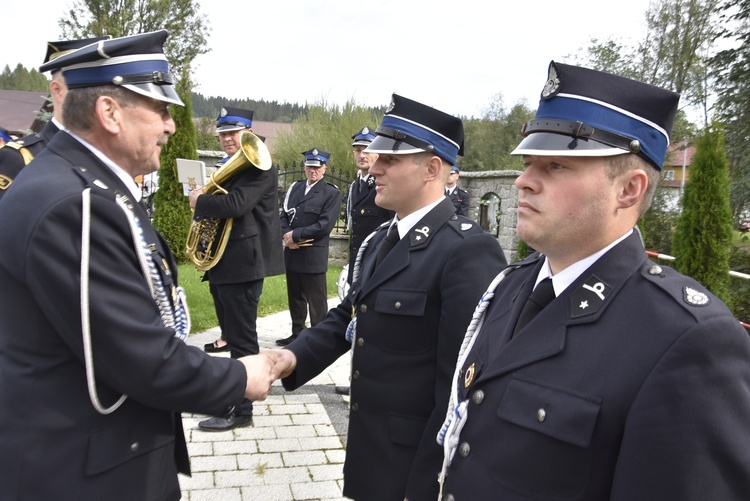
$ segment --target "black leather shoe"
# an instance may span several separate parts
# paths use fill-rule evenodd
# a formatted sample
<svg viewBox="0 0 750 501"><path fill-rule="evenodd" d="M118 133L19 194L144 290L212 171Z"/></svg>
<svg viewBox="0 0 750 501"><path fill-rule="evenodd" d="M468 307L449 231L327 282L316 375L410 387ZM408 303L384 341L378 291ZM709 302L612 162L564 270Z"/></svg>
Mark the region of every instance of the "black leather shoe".
<svg viewBox="0 0 750 501"><path fill-rule="evenodd" d="M340 395L350 395L350 387L348 386L335 386L335 393L336 393Z"/></svg>
<svg viewBox="0 0 750 501"><path fill-rule="evenodd" d="M226 416L219 417L215 417L199 422L199 429L212 432L225 431L240 427L253 426L253 417L251 416L237 415L233 413Z"/></svg>
<svg viewBox="0 0 750 501"><path fill-rule="evenodd" d="M276 344L280 346L285 346L289 344L297 338L297 335L292 335L288 337L283 339L279 339L275 341Z"/></svg>
<svg viewBox="0 0 750 501"><path fill-rule="evenodd" d="M204 345L204 351L208 353L226 352L230 351L230 347L228 343L221 346L218 345L218 340Z"/></svg>

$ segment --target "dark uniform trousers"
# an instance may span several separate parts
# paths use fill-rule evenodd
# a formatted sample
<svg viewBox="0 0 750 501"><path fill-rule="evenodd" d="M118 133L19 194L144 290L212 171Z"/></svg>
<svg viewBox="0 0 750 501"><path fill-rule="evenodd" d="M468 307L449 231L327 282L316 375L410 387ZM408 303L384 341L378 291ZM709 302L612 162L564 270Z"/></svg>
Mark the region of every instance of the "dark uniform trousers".
<svg viewBox="0 0 750 501"><path fill-rule="evenodd" d="M287 390L297 388L317 375L347 351L352 350L351 400L344 477L344 496L362 501L435 501L438 493L437 477L442 461L442 450L435 438L444 417L457 354L473 310L492 277L507 264L497 240L468 219L455 215L453 205L446 198L424 216L392 249L375 269L375 260L387 231L381 230L373 237L365 250L361 279L355 282L346 298L316 326L305 330L288 347L297 355L296 371L282 382ZM353 346L344 336L354 311L357 319L356 340Z"/></svg>
<svg viewBox="0 0 750 501"><path fill-rule="evenodd" d="M635 232L608 251L524 327L511 337L517 319L544 261L537 254L522 262L498 286L479 335L462 368L457 384L459 401L468 400L468 417L460 433L459 444L447 473L443 499L453 501L504 499L653 501L674 500L748 500L750 495L750 339L725 305L694 280L649 261Z"/></svg>
<svg viewBox="0 0 750 501"><path fill-rule="evenodd" d="M0 239L4 242L0 271L0 499L53 499L58 501L109 500L171 501L181 498L177 472L190 473L180 412L220 414L241 402L246 387L246 372L241 362L210 356L176 338L174 329L164 327L135 252L128 216L115 202L116 194L130 201L133 213L139 218L147 243L154 244L176 279L176 269L169 249L148 221L147 215L117 176L77 140L61 131L18 177L0 204ZM104 406L112 405L123 393L129 397L111 414L101 414L93 408L88 392L81 333L81 250L82 192L86 188L91 188L91 231L88 304L97 393Z"/></svg>
<svg viewBox="0 0 750 501"><path fill-rule="evenodd" d="M369 176L367 181L362 181L359 177L351 183L347 210L350 221L350 239L347 283L351 284L354 265L357 253L365 238L373 232L380 224L393 218L395 213L380 207L375 203L376 190L373 176Z"/></svg>
<svg viewBox="0 0 750 501"><path fill-rule="evenodd" d="M282 235L292 230L294 242L310 241L306 245L297 249L284 248L284 254L287 282L287 290L292 326L292 335L297 335L305 326L305 321L309 312L311 324L315 325L323 319L328 309L326 274L328 268L329 236L334 227L341 208L341 194L337 187L320 179L305 195L306 181L295 182L289 189L285 210L280 211Z"/></svg>

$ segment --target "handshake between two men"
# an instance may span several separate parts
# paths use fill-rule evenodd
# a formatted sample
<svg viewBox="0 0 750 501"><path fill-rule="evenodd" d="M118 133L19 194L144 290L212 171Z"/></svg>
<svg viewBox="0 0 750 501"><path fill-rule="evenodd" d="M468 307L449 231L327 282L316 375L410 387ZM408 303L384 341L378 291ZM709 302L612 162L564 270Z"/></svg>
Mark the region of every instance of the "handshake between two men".
<svg viewBox="0 0 750 501"><path fill-rule="evenodd" d="M245 393L245 397L250 400L257 401L261 401L266 398L274 381L287 376L293 372L296 367L296 356L290 350L278 349L262 350L259 354L238 358L238 360L244 364L247 374L247 383Z"/></svg>

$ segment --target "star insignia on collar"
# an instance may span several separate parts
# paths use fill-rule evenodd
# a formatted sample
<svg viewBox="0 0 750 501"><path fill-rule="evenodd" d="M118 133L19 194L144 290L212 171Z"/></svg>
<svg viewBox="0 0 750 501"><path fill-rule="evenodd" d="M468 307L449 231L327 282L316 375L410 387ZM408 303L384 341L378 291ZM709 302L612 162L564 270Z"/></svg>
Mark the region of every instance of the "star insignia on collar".
<svg viewBox="0 0 750 501"><path fill-rule="evenodd" d="M582 301L579 306L579 308L583 310L584 309L588 308L588 301Z"/></svg>
<svg viewBox="0 0 750 501"><path fill-rule="evenodd" d="M418 234L415 238L416 241L421 241L422 237L419 235Z"/></svg>

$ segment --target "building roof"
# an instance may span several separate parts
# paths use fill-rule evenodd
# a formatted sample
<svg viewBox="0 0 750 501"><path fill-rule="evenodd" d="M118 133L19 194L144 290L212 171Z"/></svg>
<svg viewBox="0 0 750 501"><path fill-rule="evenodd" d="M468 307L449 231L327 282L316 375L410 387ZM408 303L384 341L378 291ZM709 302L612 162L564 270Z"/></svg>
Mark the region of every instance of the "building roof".
<svg viewBox="0 0 750 501"><path fill-rule="evenodd" d="M696 152L696 148L693 146L689 146L685 149L685 140L669 145L667 152L667 156L664 163L664 167L680 167L684 166L689 167Z"/></svg>
<svg viewBox="0 0 750 501"><path fill-rule="evenodd" d="M35 119L37 113L44 105L49 93L41 92L18 91L12 90L0 90L0 125L13 133L25 132L29 130Z"/></svg>

